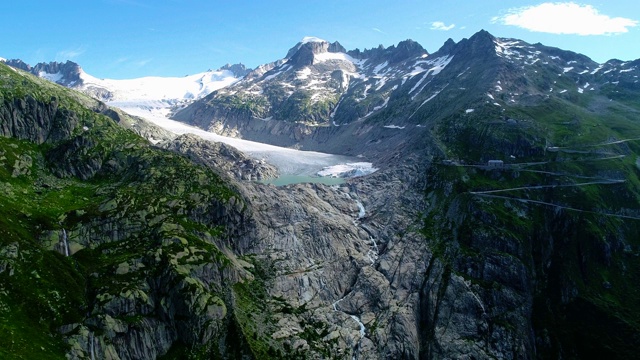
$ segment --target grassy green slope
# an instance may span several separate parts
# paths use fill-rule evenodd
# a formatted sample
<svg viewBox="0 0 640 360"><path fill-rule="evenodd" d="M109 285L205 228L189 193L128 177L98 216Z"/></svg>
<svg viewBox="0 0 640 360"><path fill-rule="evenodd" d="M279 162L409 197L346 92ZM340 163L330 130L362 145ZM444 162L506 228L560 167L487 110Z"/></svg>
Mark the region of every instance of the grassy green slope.
<svg viewBox="0 0 640 360"><path fill-rule="evenodd" d="M498 257L503 264L515 262L527 270L534 300L532 316L539 358L591 358L600 356L612 358L631 358L640 344L640 261L638 255L640 251L640 125L638 89L630 88L610 102L606 92L570 93L538 99L526 105L513 105L502 109L490 103L471 112L456 114L439 123L436 130L448 160L435 164L429 172L428 199L433 207L426 217L425 233L431 240L438 256L450 262L453 271L484 287L486 294L495 294L500 287L518 287L508 277L488 278L472 269L480 269ZM492 159L504 160L505 169L488 170L485 166ZM491 321L498 326L509 326L509 320L496 315Z"/></svg>
<svg viewBox="0 0 640 360"><path fill-rule="evenodd" d="M215 210L242 211L242 201L216 174L176 154L152 148L144 139L119 127L110 119L86 108L83 104L92 102L85 96L0 65L0 104L5 105L30 99L45 105L57 101L59 121L70 119L78 121L67 138L40 144L8 137L0 137L0 270L0 322L0 357L7 359L62 359L69 348L57 331L61 325L81 323L90 312L100 312L107 295L122 294L139 287L149 277L170 278L175 282L186 281L194 276L189 271L203 263L212 264L220 270L231 267L231 261L218 249L218 240L227 238L226 224ZM205 291L208 304L221 304L226 290L219 286L204 283L196 279L194 293ZM72 256L66 257L60 252L62 230L69 233ZM144 264L141 269L118 275L117 268L136 262ZM119 319L133 324L140 319L124 316ZM120 227L120 232L105 232L110 225Z"/></svg>

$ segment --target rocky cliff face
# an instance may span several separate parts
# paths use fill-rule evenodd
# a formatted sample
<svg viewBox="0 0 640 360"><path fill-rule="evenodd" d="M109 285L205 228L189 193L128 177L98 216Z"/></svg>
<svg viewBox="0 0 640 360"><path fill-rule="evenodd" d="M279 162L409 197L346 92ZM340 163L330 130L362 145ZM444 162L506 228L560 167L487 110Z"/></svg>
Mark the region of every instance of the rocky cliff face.
<svg viewBox="0 0 640 360"><path fill-rule="evenodd" d="M229 329L235 327L232 285L253 278L246 268L251 266L237 257L242 244L233 240L242 238L245 203L216 174L173 153L151 148L149 143L132 133L119 127L110 119L78 104L71 93L51 87L56 97L46 95L35 80L27 80L3 66L1 70L5 88L1 117L2 173L5 196L1 204L4 215L13 212L26 215L24 219L2 216L2 289L3 319L37 312L42 323L56 331L49 341L39 333L34 342L42 341L42 352L63 350L69 358L115 358L124 359L157 358L172 349L179 352L181 347L213 354L246 353L241 338L228 338ZM39 356L38 346L23 343L31 328L12 330L10 341L21 343L9 355ZM8 89L42 94L38 97L17 98ZM37 293L29 289L35 280ZM67 346L55 345L61 339ZM18 169L8 175L7 168Z"/></svg>
<svg viewBox="0 0 640 360"><path fill-rule="evenodd" d="M234 148L222 143L211 143L191 134L187 134L178 137L168 142L158 144L158 146L176 152L185 154L196 162L208 165L212 170L225 173L226 176L239 180L252 180L254 181L272 179L278 177L278 171L274 166L262 161L256 160L248 157Z"/></svg>
<svg viewBox="0 0 640 360"><path fill-rule="evenodd" d="M243 323L242 331L246 334L255 334L252 348L257 350L256 358L286 357L325 358L353 357L364 358L413 358L419 355L419 333L416 325L419 313L419 291L423 275L432 257L420 231L419 213L425 206L420 190L424 185L418 173L416 159L408 159L396 169L379 173L368 179L333 187L311 184L277 187L245 182L238 184L250 210L252 221L250 238L260 239L242 251L255 256L268 269L249 286L265 289L249 294L259 299L245 300L239 306L252 314ZM202 159L209 166L216 166L213 162Z"/></svg>
<svg viewBox="0 0 640 360"><path fill-rule="evenodd" d="M34 66L29 65L18 59L12 59L5 61L5 64L31 73L37 76L42 77L67 87L76 87L82 85L82 80L80 76L82 69L77 63L71 61L67 61L64 63L57 62L39 63Z"/></svg>
<svg viewBox="0 0 640 360"><path fill-rule="evenodd" d="M244 65L240 63L238 64L227 64L220 68L218 71L222 71L227 70L231 71L236 77L241 78L245 76L250 72L251 72L251 69L247 69L245 65Z"/></svg>

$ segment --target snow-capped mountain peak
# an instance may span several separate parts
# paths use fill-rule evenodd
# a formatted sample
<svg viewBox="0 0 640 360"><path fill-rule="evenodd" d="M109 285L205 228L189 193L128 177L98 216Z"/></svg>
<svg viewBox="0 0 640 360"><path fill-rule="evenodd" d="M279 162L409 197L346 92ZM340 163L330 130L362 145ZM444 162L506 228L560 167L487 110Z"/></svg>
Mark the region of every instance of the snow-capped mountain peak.
<svg viewBox="0 0 640 360"><path fill-rule="evenodd" d="M87 73L77 64L69 61L62 63L55 62L38 64L33 67L19 60L8 60L8 65L30 72L37 76L62 85L78 90L105 102L113 104L143 104L154 103L155 107L167 108L185 102L199 99L218 89L231 85L246 75L247 70L243 64L227 65L217 70L208 70L204 72L182 77L147 77L119 80L98 78Z"/></svg>
<svg viewBox="0 0 640 360"><path fill-rule="evenodd" d="M119 80L98 78L87 73L76 63L69 61L65 63L54 62L37 64L33 67L18 59L5 61L8 65L31 73L39 77L82 92L113 106L124 108L159 109L165 112L176 106L183 106L187 103L203 98L212 92L235 83L249 72L243 64L228 65L228 64L217 70L209 70L199 73L182 77L147 77Z"/></svg>
<svg viewBox="0 0 640 360"><path fill-rule="evenodd" d="M312 42L320 42L318 43L328 42L325 40L317 37L311 36L305 36L301 41L302 44L304 44Z"/></svg>
<svg viewBox="0 0 640 360"><path fill-rule="evenodd" d="M121 80L99 79L88 74L83 71L80 76L83 84L79 88L105 100L112 101L151 100L172 101L178 101L183 99L192 100L201 98L216 90L234 83L239 79L229 70L222 70L208 71L182 77L149 77ZM104 95L100 95L101 91Z"/></svg>
<svg viewBox="0 0 640 360"><path fill-rule="evenodd" d="M428 83L444 69L454 56L447 54L430 59L425 49L413 40L406 40L388 48L381 47L362 51L357 49L348 51L337 42L332 43L313 37L307 37L291 48L284 59L259 72L255 71L237 83L208 96L204 102L212 106L231 98L251 104L251 109L242 114L252 119L267 119L280 120L294 118L296 122L314 126L338 126L367 118L384 110L396 94L411 92L412 99L417 97ZM176 113L177 117L188 116L197 106Z"/></svg>

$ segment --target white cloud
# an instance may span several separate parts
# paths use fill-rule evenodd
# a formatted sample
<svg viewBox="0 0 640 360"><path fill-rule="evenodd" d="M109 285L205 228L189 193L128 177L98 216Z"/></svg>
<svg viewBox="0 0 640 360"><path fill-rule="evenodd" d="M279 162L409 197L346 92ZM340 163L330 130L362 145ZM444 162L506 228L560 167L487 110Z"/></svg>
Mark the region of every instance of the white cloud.
<svg viewBox="0 0 640 360"><path fill-rule="evenodd" d="M386 33L378 28L372 28L372 30L379 33L387 35L386 34Z"/></svg>
<svg viewBox="0 0 640 360"><path fill-rule="evenodd" d="M431 30L435 30L446 31L453 29L455 26L455 24L446 25L444 22L438 21L436 21L431 23Z"/></svg>
<svg viewBox="0 0 640 360"><path fill-rule="evenodd" d="M609 16L601 14L597 9L590 5L580 5L573 2L555 3L548 2L538 5L509 9L506 15L492 18L492 22L524 28L531 31L558 34L599 35L608 35L624 33L628 32L628 28L637 26L638 21L626 18L618 17L613 18Z"/></svg>
<svg viewBox="0 0 640 360"><path fill-rule="evenodd" d="M86 50L85 51L84 47L79 47L81 48L59 51L56 55L56 60L72 60L83 54Z"/></svg>
<svg viewBox="0 0 640 360"><path fill-rule="evenodd" d="M145 66L153 60L151 59L146 59L142 60L134 61L132 64L137 67L143 67Z"/></svg>
<svg viewBox="0 0 640 360"><path fill-rule="evenodd" d="M150 58L148 59L132 59L128 57L121 57L114 60L109 64L109 68L123 67L134 68L138 69L144 67L154 60Z"/></svg>

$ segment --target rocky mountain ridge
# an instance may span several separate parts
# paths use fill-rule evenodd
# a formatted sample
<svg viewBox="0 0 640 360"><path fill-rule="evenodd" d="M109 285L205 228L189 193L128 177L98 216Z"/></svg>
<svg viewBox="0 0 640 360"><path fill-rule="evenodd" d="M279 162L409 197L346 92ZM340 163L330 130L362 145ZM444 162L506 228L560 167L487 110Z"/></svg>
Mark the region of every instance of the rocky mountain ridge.
<svg viewBox="0 0 640 360"><path fill-rule="evenodd" d="M37 76L69 88L75 89L104 102L149 101L166 102L169 107L183 102L194 100L206 95L220 87L226 86L243 77L250 71L242 64L228 64L215 71L211 70L201 73L178 78L144 77L146 78L120 80L100 79L87 74L77 63L70 61L63 63L55 62L39 63L34 66L25 63L18 58L2 61L8 65L31 73Z"/></svg>
<svg viewBox="0 0 640 360"><path fill-rule="evenodd" d="M338 152L353 155L384 152L399 145L406 136L397 136L399 132L424 133L431 120L468 112L488 104L505 110L519 102L537 102L549 97L569 98L600 87L624 89L625 84L635 84L638 74L637 62L622 62L613 60L600 65L583 56L538 44L531 45L517 40L495 38L484 30L457 43L449 40L435 53L429 54L415 42L408 40L388 49L380 48L362 51L330 52L328 42L319 40L305 45L315 44L314 51L296 45L287 56L292 57L298 52L313 55L312 65L308 60L299 64L289 58L270 65L232 85L221 89L175 113L175 119L226 135L311 150L333 149Z"/></svg>

